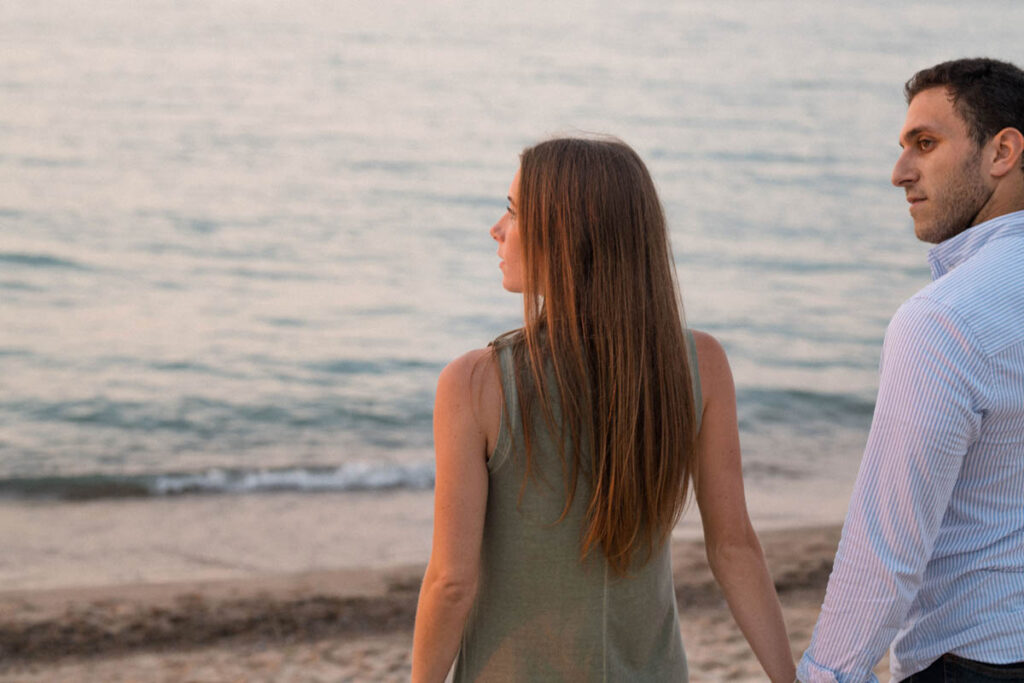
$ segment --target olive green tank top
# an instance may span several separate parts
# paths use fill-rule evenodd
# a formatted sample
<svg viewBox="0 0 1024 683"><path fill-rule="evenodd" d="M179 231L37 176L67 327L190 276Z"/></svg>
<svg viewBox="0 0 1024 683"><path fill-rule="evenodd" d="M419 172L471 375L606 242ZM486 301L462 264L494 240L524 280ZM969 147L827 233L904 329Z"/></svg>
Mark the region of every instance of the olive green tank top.
<svg viewBox="0 0 1024 683"><path fill-rule="evenodd" d="M497 350L506 399L498 439L487 465L489 480L478 593L464 630L454 676L455 682L476 681L687 681L687 665L680 634L668 542L624 578L615 577L599 549L580 562L582 527L590 487L582 476L567 516L559 522L566 498L559 451L541 416L534 421L532 435L533 461L530 479L524 487L523 431L517 398L511 347ZM692 335L687 334L697 407L701 405L695 346Z"/></svg>

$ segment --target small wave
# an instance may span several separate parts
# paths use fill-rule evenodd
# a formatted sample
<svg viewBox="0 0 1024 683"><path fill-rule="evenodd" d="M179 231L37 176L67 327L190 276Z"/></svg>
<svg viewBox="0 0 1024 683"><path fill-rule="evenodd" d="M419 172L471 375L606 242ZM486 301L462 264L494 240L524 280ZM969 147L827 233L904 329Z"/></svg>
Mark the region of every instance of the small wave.
<svg viewBox="0 0 1024 683"><path fill-rule="evenodd" d="M221 268L200 267L193 270L192 274L200 276L225 276L273 282L288 281L316 282L325 279L306 271L284 270L274 270L265 268L247 267L229 268L225 269Z"/></svg>
<svg viewBox="0 0 1024 683"><path fill-rule="evenodd" d="M295 328L308 326L308 321L298 318L279 317L277 318L265 318L263 321L272 326L277 327Z"/></svg>
<svg viewBox="0 0 1024 683"><path fill-rule="evenodd" d="M301 428L313 427L374 430L382 426L429 426L433 414L423 406L430 402L417 400L415 408L395 403L384 405L364 405L355 401L337 402L332 401L279 404L259 403L249 404L229 402L188 395L168 404L112 400L102 397L66 401L6 404L0 406L38 421L67 423L135 431L165 430L209 436L228 431L248 430L254 424Z"/></svg>
<svg viewBox="0 0 1024 683"><path fill-rule="evenodd" d="M20 161L23 166L30 167L56 168L63 167L82 167L86 165L85 161L81 159L71 158L60 158L29 156L21 157Z"/></svg>
<svg viewBox="0 0 1024 683"><path fill-rule="evenodd" d="M382 171L399 174L419 172L425 172L429 169L426 164L422 162L403 160L371 159L351 162L350 166L351 170L358 172L373 171Z"/></svg>
<svg viewBox="0 0 1024 683"><path fill-rule="evenodd" d="M210 374L216 374L216 369L206 364L190 361L160 361L152 363L148 366L156 370L175 372L181 371L198 372Z"/></svg>
<svg viewBox="0 0 1024 683"><path fill-rule="evenodd" d="M352 315L363 317L400 316L415 314L417 310L415 307L407 305L386 305L382 306L375 306L360 308L354 308L349 311Z"/></svg>
<svg viewBox="0 0 1024 683"><path fill-rule="evenodd" d="M404 372L412 370L428 370L432 372L440 372L443 366L437 363L414 359L353 360L349 359L340 359L340 360L312 363L308 367L312 370L334 374L356 374L379 375Z"/></svg>
<svg viewBox="0 0 1024 683"><path fill-rule="evenodd" d="M14 291L38 292L45 291L41 288L27 283L16 281L0 281L0 289Z"/></svg>
<svg viewBox="0 0 1024 683"><path fill-rule="evenodd" d="M63 268L79 270L87 270L86 267L76 262L44 254L36 254L12 252L0 252L0 263L5 263L43 268Z"/></svg>
<svg viewBox="0 0 1024 683"><path fill-rule="evenodd" d="M745 477L750 478L760 478L794 480L803 479L807 477L808 473L803 469L778 463L753 460L744 460L742 470Z"/></svg>
<svg viewBox="0 0 1024 683"><path fill-rule="evenodd" d="M434 481L434 466L430 463L392 464L350 463L338 467L292 468L268 470L236 470L214 469L203 472L142 475L92 475L61 477L15 478L0 480L0 496L16 498L73 500L90 500L120 498L159 497L192 494L243 494L277 492L349 492L403 489L420 490L432 488Z"/></svg>
<svg viewBox="0 0 1024 683"><path fill-rule="evenodd" d="M737 260L737 264L751 270L789 274L837 273L874 273L885 272L875 264L852 260L845 261L839 260L825 260L769 259L744 256Z"/></svg>
<svg viewBox="0 0 1024 683"><path fill-rule="evenodd" d="M478 207L497 209L500 204L493 195L460 194L429 192L411 192L405 189L401 190L377 188L371 191L372 196L381 201L391 201L397 197L423 205Z"/></svg>
<svg viewBox="0 0 1024 683"><path fill-rule="evenodd" d="M737 393L741 427L754 429L763 424L777 423L813 429L824 424L867 429L874 409L874 402L853 394L816 392L803 390L758 388L741 390Z"/></svg>

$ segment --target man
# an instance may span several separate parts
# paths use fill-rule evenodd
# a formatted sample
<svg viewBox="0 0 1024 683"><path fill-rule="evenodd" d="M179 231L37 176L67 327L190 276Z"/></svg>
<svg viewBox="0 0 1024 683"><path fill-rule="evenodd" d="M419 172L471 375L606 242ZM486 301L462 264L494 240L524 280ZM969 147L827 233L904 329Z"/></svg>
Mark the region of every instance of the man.
<svg viewBox="0 0 1024 683"><path fill-rule="evenodd" d="M903 150L893 170L892 183L905 190L918 239L937 244L928 254L934 281L902 305L890 323L883 346L879 392L872 426L818 624L797 672L800 681L874 682L872 669L891 644L890 669L893 681L1024 681L1024 165L1024 72L1010 64L989 59L962 59L918 72L905 86L909 112L899 140Z"/></svg>

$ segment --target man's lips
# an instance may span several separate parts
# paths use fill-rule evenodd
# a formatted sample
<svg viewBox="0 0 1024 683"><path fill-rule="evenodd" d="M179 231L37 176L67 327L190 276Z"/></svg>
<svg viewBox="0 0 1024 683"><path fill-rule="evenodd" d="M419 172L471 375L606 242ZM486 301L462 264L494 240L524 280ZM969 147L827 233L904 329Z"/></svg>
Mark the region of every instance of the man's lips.
<svg viewBox="0 0 1024 683"><path fill-rule="evenodd" d="M910 205L909 210L912 214L915 208L924 202L926 198L922 196L908 195L906 199Z"/></svg>

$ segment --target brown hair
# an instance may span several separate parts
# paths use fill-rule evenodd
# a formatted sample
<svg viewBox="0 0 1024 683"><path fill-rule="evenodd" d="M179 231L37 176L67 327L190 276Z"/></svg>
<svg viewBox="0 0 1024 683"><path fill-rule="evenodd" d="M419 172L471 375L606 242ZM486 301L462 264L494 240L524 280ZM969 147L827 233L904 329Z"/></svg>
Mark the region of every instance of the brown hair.
<svg viewBox="0 0 1024 683"><path fill-rule="evenodd" d="M1024 71L1010 63L988 58L964 58L941 63L918 72L905 83L904 92L908 104L922 91L937 87L945 87L956 111L966 124L976 146L981 147L1000 131L1010 126L1024 133Z"/></svg>
<svg viewBox="0 0 1024 683"><path fill-rule="evenodd" d="M663 211L647 167L631 148L616 139L554 139L527 149L522 153L517 217L524 258L525 327L498 340L497 345L512 345L529 478L532 450L529 435L533 406L539 403L547 426L557 436L566 484L565 517L574 497L581 471L592 485L581 542L581 559L599 546L617 575L627 574L639 549L647 561L656 546L666 541L685 504L694 469L696 412L681 308ZM551 405L558 404L561 422L556 426Z"/></svg>

